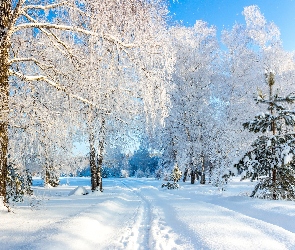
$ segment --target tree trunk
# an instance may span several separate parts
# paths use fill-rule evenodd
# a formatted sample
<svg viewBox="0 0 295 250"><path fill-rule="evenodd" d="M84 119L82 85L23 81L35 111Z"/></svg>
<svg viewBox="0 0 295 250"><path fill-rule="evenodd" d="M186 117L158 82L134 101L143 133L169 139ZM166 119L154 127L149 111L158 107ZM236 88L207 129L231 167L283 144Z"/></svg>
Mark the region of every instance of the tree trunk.
<svg viewBox="0 0 295 250"><path fill-rule="evenodd" d="M274 75L271 73L269 73L268 86L269 84L269 99L272 101L274 101L273 95L273 91L272 87L274 84ZM274 190L273 193L273 199L276 200L276 169L272 169L272 182ZM272 132L274 136L276 133L275 123L276 122L272 121ZM272 116L274 112L274 110L273 112L274 107L273 103L270 103L270 112ZM272 152L274 155L274 146L272 146Z"/></svg>
<svg viewBox="0 0 295 250"><path fill-rule="evenodd" d="M195 172L192 168L191 173L191 184L194 184L195 182Z"/></svg>
<svg viewBox="0 0 295 250"><path fill-rule="evenodd" d="M202 156L202 170L200 184L205 184L205 172L204 174L205 170L205 158L203 152L201 158Z"/></svg>
<svg viewBox="0 0 295 250"><path fill-rule="evenodd" d="M94 144L95 142L93 130L91 130L89 136L90 154L89 162L90 162L91 180L91 190L94 191L96 190L98 185L97 179L97 175L96 158L96 153Z"/></svg>
<svg viewBox="0 0 295 250"><path fill-rule="evenodd" d="M277 199L276 192L276 169L273 169L272 172L272 181L274 190L273 193L273 199L276 200Z"/></svg>
<svg viewBox="0 0 295 250"><path fill-rule="evenodd" d="M205 173L202 172L201 177L200 184L205 184Z"/></svg>
<svg viewBox="0 0 295 250"><path fill-rule="evenodd" d="M9 66L8 59L10 44L7 40L7 34L10 23L11 15L11 1L7 0L0 0L0 197L3 197L4 204L7 202L6 197L7 175L7 169L8 165L7 161L8 145L8 126L9 104Z"/></svg>
<svg viewBox="0 0 295 250"><path fill-rule="evenodd" d="M183 182L185 182L187 177L188 172L188 168L185 168L183 180Z"/></svg>
<svg viewBox="0 0 295 250"><path fill-rule="evenodd" d="M102 184L102 168L103 158L103 154L105 143L106 128L105 125L105 118L102 118L102 122L101 127L99 139L99 152L97 160L97 182L99 186L99 188L101 192L103 191Z"/></svg>

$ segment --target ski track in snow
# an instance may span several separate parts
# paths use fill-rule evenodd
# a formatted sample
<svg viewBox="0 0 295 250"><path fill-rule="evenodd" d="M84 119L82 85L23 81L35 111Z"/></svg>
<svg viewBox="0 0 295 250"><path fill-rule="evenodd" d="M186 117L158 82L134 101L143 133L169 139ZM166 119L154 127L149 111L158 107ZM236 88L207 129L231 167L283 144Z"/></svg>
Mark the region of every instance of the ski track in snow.
<svg viewBox="0 0 295 250"><path fill-rule="evenodd" d="M121 183L139 200L139 204L137 208L136 207L136 212L132 218L132 220L128 223L128 227L124 229L125 232L121 238L120 242L122 245L122 249L150 249L150 232L151 214L151 210L149 202L139 193L134 189L128 185L124 182Z"/></svg>
<svg viewBox="0 0 295 250"><path fill-rule="evenodd" d="M295 228L294 224L295 204L290 202L283 203L250 199L236 196L224 197L217 195L204 194L205 190L211 191L209 186L185 185L180 190L168 190L160 188L161 182L149 179L111 179L105 181L105 193L98 193L85 196L66 196L73 187L63 187L51 190L59 190L59 195L50 197L42 209L33 211L20 206L15 209L15 213L7 213L0 211L2 222L0 226L0 234L1 250L20 249L40 249L44 250L59 249L78 249L145 250L154 249L158 250L225 249L262 249L272 250L295 249ZM278 215L279 221L275 220L274 215Z"/></svg>

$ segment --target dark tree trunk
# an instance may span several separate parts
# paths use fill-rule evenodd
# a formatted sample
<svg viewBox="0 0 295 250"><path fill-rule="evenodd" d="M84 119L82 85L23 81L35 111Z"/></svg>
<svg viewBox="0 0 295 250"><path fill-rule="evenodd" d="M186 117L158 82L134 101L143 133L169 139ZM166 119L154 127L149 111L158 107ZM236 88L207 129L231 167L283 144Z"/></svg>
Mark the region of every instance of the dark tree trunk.
<svg viewBox="0 0 295 250"><path fill-rule="evenodd" d="M274 189L273 194L273 199L276 200L277 199L276 192L276 169L273 169L272 176L272 181Z"/></svg>
<svg viewBox="0 0 295 250"><path fill-rule="evenodd" d="M205 172L204 174L205 170L205 158L203 152L202 155L202 170L200 184L205 184Z"/></svg>
<svg viewBox="0 0 295 250"><path fill-rule="evenodd" d="M191 184L194 184L195 182L195 171L193 170L191 170Z"/></svg>
<svg viewBox="0 0 295 250"><path fill-rule="evenodd" d="M94 191L96 190L98 185L97 180L97 175L96 158L96 153L94 143L95 143L94 134L92 130L89 135L90 154L89 162L90 162L91 180L91 190Z"/></svg>
<svg viewBox="0 0 295 250"><path fill-rule="evenodd" d="M185 182L187 177L188 172L188 168L186 168L184 172L183 182Z"/></svg>
<svg viewBox="0 0 295 250"><path fill-rule="evenodd" d="M9 72L8 53L10 46L7 37L7 33L10 27L11 23L11 1L7 0L0 0L0 197L3 197L4 204L7 202L6 197L7 175L7 169L8 165L7 161L8 155L8 127L9 105L9 81L8 83L9 76Z"/></svg>
<svg viewBox="0 0 295 250"><path fill-rule="evenodd" d="M274 100L273 95L274 76L272 73L271 73L269 73L268 85L269 85L269 98L272 102ZM276 169L273 169L272 172L272 184L274 189L273 194L273 199L276 200ZM271 126L273 135L277 134L276 133L276 130L275 123L273 120ZM270 112L272 116L274 113L274 105L271 101L270 106ZM272 147L272 152L274 155L274 144Z"/></svg>
<svg viewBox="0 0 295 250"><path fill-rule="evenodd" d="M105 143L106 128L105 125L105 118L102 118L101 129L100 131L99 152L97 160L97 183L101 192L103 191L102 184L102 171L103 155Z"/></svg>
<svg viewBox="0 0 295 250"><path fill-rule="evenodd" d="M202 173L201 176L200 184L205 184L205 173Z"/></svg>

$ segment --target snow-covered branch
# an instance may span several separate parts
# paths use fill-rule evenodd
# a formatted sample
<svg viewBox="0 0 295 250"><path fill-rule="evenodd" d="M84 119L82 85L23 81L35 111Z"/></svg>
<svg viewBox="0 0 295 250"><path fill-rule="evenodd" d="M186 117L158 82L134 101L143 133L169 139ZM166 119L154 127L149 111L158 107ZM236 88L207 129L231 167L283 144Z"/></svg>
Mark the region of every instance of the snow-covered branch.
<svg viewBox="0 0 295 250"><path fill-rule="evenodd" d="M37 65L41 64L40 63L37 59L33 58L14 58L8 61L9 65L11 65L15 63L22 62L33 62Z"/></svg>
<svg viewBox="0 0 295 250"><path fill-rule="evenodd" d="M17 25L13 28L13 32L16 32L22 29L38 28L40 29L44 28L45 29L52 29L77 32L87 35L90 35L98 37L102 37L107 40L116 44L120 45L121 47L128 48L132 48L136 46L136 44L127 44L120 41L120 40L113 36L109 34L102 34L104 33L99 34L99 33L87 30L77 27L48 23L25 23Z"/></svg>
<svg viewBox="0 0 295 250"><path fill-rule="evenodd" d="M55 42L56 42L66 49L67 53L69 53L72 57L73 55L67 45L60 39L50 30L47 30L43 28L40 28L40 29L43 33L47 35L47 36L53 43L57 49L63 53L65 52L63 51L62 51L60 47L56 46ZM33 23L37 23L37 21L29 15L28 14L24 12L23 14L27 19Z"/></svg>
<svg viewBox="0 0 295 250"><path fill-rule="evenodd" d="M46 10L52 9L67 5L68 3L69 5L69 1L65 1L63 2L54 4L44 5L27 5L23 7L23 10L26 11L32 9L40 9L45 11Z"/></svg>
<svg viewBox="0 0 295 250"><path fill-rule="evenodd" d="M22 73L11 70L10 71L10 75L13 75L18 77L22 80L27 81L43 81L47 83L56 89L63 92L67 95L73 98L81 101L86 104L90 106L96 106L94 103L84 98L74 94L70 93L66 88L51 80L47 77L42 75L33 76L27 75L22 74ZM99 109L103 109L105 108L101 108Z"/></svg>

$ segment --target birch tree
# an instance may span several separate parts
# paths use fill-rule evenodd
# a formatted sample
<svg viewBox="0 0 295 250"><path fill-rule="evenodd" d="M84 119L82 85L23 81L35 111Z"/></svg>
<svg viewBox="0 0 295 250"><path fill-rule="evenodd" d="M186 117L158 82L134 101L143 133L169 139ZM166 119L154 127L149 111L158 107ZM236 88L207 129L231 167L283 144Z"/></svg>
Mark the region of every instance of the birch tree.
<svg viewBox="0 0 295 250"><path fill-rule="evenodd" d="M166 35L165 17L167 13L165 5L160 1L109 1L101 3L95 3L84 1L68 1L2 0L0 4L0 75L0 96L1 100L0 129L1 156L0 161L0 194L5 200L6 194L7 159L10 141L9 133L14 125L14 120L19 118L11 93L12 82L25 93L35 94L34 87L45 84L47 89L56 90L47 97L59 95L62 100L66 95L69 99L68 106L75 106L75 112L81 111L89 114L99 115L98 119L101 129L112 113L115 120L123 120L120 115L126 108L130 99L141 105L151 123L164 117L167 113L167 104L166 89L173 66L173 59ZM96 82L87 76L86 69L87 61L91 59L90 55L95 56L95 62L91 66L91 73L95 72ZM107 132L101 131L100 135L98 165L101 165L103 152L103 135ZM27 88L28 92L23 91L23 85ZM131 93L128 99L124 93ZM12 109L15 114L12 120ZM25 115L29 120L28 111ZM53 57L59 54L60 58ZM127 86L121 87L124 82ZM120 76L118 81L115 76ZM130 80L131 85L126 84ZM122 101L118 102L120 96Z"/></svg>
<svg viewBox="0 0 295 250"><path fill-rule="evenodd" d="M192 177L195 176L196 165L201 163L205 153L203 145L205 142L203 132L206 126L203 116L206 112L209 105L210 95L210 87L212 82L213 70L213 66L216 59L218 47L215 35L216 29L208 26L204 21L197 21L194 27L189 28L181 27L175 27L171 30L173 43L176 54L176 63L173 78L174 88L171 93L172 109L169 116L166 120L165 133L165 137L167 136L165 143L164 153L166 156L166 150L169 150L170 160L164 160L173 167L175 160L184 174L190 172Z"/></svg>
<svg viewBox="0 0 295 250"><path fill-rule="evenodd" d="M95 13L95 17L89 24L95 32L109 32L112 36L118 37L127 44L134 43L135 47L119 49L117 45L103 39L95 39L91 38L89 52L92 56L91 61L87 65L89 76L84 88L88 90L87 85L94 86L97 92L93 94L87 90L89 99L99 107L91 110L88 122L91 164L92 182L92 189L96 190L96 186L101 186L101 171L106 140L111 126L112 131L120 131L121 135L126 134L122 128L126 128L125 124L133 123L132 120L142 116L143 111L148 124L152 126L167 115L168 97L166 93L173 68L173 56L165 20L167 13L165 5L160 1L134 1L104 1L87 3L91 13Z"/></svg>

